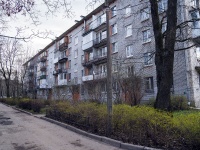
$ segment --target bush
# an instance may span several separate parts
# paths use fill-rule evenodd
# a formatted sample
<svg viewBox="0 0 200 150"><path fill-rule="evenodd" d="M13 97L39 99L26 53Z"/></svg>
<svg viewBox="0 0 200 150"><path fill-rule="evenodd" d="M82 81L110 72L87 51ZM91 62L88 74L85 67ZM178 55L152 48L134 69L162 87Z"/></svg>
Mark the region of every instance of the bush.
<svg viewBox="0 0 200 150"><path fill-rule="evenodd" d="M20 99L17 105L19 106L17 107L24 109L31 110L31 100L26 98L27 99L24 98L22 99Z"/></svg>
<svg viewBox="0 0 200 150"><path fill-rule="evenodd" d="M33 112L37 112L38 114L41 110L41 109L45 107L44 102L43 100L31 100L31 110L32 108Z"/></svg>
<svg viewBox="0 0 200 150"><path fill-rule="evenodd" d="M171 109L172 111L181 110L188 110L189 109L188 102L187 98L184 96L172 96L171 99Z"/></svg>

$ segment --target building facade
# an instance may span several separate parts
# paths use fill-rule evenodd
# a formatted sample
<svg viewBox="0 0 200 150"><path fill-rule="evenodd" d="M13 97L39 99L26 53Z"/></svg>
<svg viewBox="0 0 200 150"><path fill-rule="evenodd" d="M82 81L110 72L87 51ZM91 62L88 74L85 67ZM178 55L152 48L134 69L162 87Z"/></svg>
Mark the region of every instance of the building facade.
<svg viewBox="0 0 200 150"><path fill-rule="evenodd" d="M34 82L26 88L31 89L36 93L34 94L37 98L54 99L92 100L106 102L106 87L107 65L107 34L105 8L103 4L86 16L48 45L25 64L29 66L26 83ZM128 103L135 104L140 100L147 101L151 98L156 96L157 92L156 79L156 69L154 59L155 45L151 20L149 1L145 0L116 0L111 0L109 5L110 11L109 20L110 30L109 37L111 42L110 47L112 55L113 101L127 101ZM198 27L200 26L199 17L199 6L196 0L185 0L183 1L178 1L178 24L193 19L194 21L190 23L183 33L177 31L177 35L190 37L194 39L186 42L177 43L175 48L179 50L175 52L174 65L174 74L171 93L175 95L184 95L190 100L195 102L196 106L200 108L200 48L198 48L200 31ZM161 17L163 17L167 8L167 0L160 0L159 5L159 12ZM162 30L164 34L167 26L165 19L163 19ZM185 50L181 50L187 47L191 47ZM196 46L190 46L195 43Z"/></svg>

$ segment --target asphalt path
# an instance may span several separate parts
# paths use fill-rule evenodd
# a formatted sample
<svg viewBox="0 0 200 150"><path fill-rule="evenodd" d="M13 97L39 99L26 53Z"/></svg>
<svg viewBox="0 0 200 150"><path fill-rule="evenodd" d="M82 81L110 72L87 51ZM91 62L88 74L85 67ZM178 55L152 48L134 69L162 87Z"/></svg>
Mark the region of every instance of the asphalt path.
<svg viewBox="0 0 200 150"><path fill-rule="evenodd" d="M106 144L75 133L59 126L29 115L25 114L14 109L6 106L0 103L0 150L119 150L121 149Z"/></svg>

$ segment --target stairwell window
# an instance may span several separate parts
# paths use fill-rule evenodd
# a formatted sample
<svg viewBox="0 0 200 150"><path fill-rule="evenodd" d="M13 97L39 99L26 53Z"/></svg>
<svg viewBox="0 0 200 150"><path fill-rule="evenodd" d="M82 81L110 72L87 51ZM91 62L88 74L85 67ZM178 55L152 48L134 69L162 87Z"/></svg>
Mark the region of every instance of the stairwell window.
<svg viewBox="0 0 200 150"><path fill-rule="evenodd" d="M150 29L146 30L145 29L142 33L143 39L143 43L146 43L151 41L150 33Z"/></svg>
<svg viewBox="0 0 200 150"><path fill-rule="evenodd" d="M128 25L128 27L127 25L125 29L126 31L126 37L128 37L132 35L132 25Z"/></svg>
<svg viewBox="0 0 200 150"><path fill-rule="evenodd" d="M74 53L74 58L77 58L78 56L78 50L75 50Z"/></svg>
<svg viewBox="0 0 200 150"><path fill-rule="evenodd" d="M117 24L116 23L111 26L112 30L112 35L113 35L117 33Z"/></svg>
<svg viewBox="0 0 200 150"><path fill-rule="evenodd" d="M115 6L111 8L111 16L113 17L117 15L116 6Z"/></svg>
<svg viewBox="0 0 200 150"><path fill-rule="evenodd" d="M133 55L133 46L132 45L128 45L127 47L126 45L126 55L127 59L128 57L132 57Z"/></svg>
<svg viewBox="0 0 200 150"><path fill-rule="evenodd" d="M153 93L154 91L153 81L153 77L146 77L145 80L145 92L148 93Z"/></svg>
<svg viewBox="0 0 200 150"><path fill-rule="evenodd" d="M150 14L149 9L148 7L141 10L141 21L143 21L149 19L149 12Z"/></svg>
<svg viewBox="0 0 200 150"><path fill-rule="evenodd" d="M144 65L149 66L147 65L152 65L152 61L153 61L152 57L152 53L145 53L144 56Z"/></svg>
<svg viewBox="0 0 200 150"><path fill-rule="evenodd" d="M168 1L169 0L159 0L158 3L158 12L161 13L167 10L168 4L167 5Z"/></svg>
<svg viewBox="0 0 200 150"><path fill-rule="evenodd" d="M115 43L112 43L112 53L114 53L118 52L118 46L117 42L113 42Z"/></svg>
<svg viewBox="0 0 200 150"><path fill-rule="evenodd" d="M125 12L125 17L127 17L131 15L131 6L130 5L126 7Z"/></svg>
<svg viewBox="0 0 200 150"><path fill-rule="evenodd" d="M79 44L78 43L78 37L79 36L75 37L75 45Z"/></svg>

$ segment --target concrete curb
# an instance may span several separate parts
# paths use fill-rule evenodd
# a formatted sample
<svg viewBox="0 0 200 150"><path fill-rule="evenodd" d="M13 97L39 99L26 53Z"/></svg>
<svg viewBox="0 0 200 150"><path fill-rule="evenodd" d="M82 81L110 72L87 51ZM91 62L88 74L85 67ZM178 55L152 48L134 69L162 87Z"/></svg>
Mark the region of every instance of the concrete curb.
<svg viewBox="0 0 200 150"><path fill-rule="evenodd" d="M33 114L27 111L21 109L13 106L12 108L19 111L27 114L32 116Z"/></svg>
<svg viewBox="0 0 200 150"><path fill-rule="evenodd" d="M108 138L109 137L100 136L93 134L87 132L74 127L69 125L52 119L45 117L41 117L39 118L44 120L60 126L62 127L70 130L77 133L95 140L103 142L116 147L129 150L158 150L158 149L142 146L136 145L125 143L123 143L123 142Z"/></svg>

